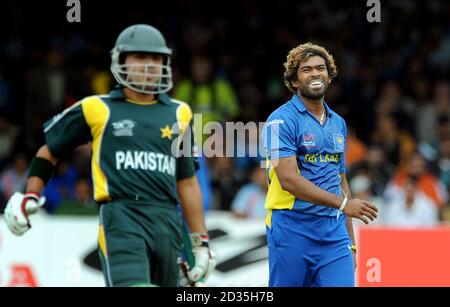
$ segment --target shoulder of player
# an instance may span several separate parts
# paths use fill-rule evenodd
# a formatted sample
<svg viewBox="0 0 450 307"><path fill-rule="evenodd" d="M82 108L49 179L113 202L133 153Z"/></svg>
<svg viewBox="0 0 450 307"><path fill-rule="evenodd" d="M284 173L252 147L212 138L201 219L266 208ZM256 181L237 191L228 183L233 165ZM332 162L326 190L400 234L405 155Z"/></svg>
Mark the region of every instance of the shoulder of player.
<svg viewBox="0 0 450 307"><path fill-rule="evenodd" d="M99 113L94 111L102 108L97 107L99 104L95 101L102 101L96 96L88 96L76 102L65 109L60 113L56 115L51 119L44 124L44 132L46 133L53 127L57 124L66 119L68 115L73 114L81 114L85 121L88 122L88 119L95 117Z"/></svg>
<svg viewBox="0 0 450 307"><path fill-rule="evenodd" d="M85 97L76 103L83 105L98 103L106 103L111 98L109 94L104 94L106 95L94 95Z"/></svg>
<svg viewBox="0 0 450 307"><path fill-rule="evenodd" d="M343 126L346 126L346 122L344 118L334 111L330 109L330 111L333 117L339 122L343 124Z"/></svg>
<svg viewBox="0 0 450 307"><path fill-rule="evenodd" d="M76 102L63 110L60 114L56 115L57 118L62 117L68 113L76 112L85 110L87 107L91 107L92 105L102 101L103 100L99 98L103 96L97 95L93 95L95 96L88 96Z"/></svg>
<svg viewBox="0 0 450 307"><path fill-rule="evenodd" d="M170 102L170 105L176 108L181 107L185 107L190 109L190 107L188 103L184 101L170 97L169 97L168 101Z"/></svg>
<svg viewBox="0 0 450 307"><path fill-rule="evenodd" d="M176 111L181 110L188 112L191 114L192 114L192 110L188 103L184 101L178 99L172 98L171 97L169 101L170 103L168 105L176 110Z"/></svg>
<svg viewBox="0 0 450 307"><path fill-rule="evenodd" d="M93 96L88 96L84 98L78 102L81 106L82 111L85 119L89 124L96 122L103 122L109 118L110 112L110 107L109 103L110 95L91 95Z"/></svg>
<svg viewBox="0 0 450 307"><path fill-rule="evenodd" d="M279 107L274 111L270 114L266 122L266 125L281 124L293 124L295 121L295 114L294 116L296 110L292 110L291 105L290 107L289 103L285 103Z"/></svg>

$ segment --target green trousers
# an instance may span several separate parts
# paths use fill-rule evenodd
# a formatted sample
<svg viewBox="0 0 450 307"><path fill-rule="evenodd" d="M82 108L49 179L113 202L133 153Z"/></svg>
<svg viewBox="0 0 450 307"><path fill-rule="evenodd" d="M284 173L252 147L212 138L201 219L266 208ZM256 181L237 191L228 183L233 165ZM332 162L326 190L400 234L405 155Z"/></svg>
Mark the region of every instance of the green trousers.
<svg viewBox="0 0 450 307"><path fill-rule="evenodd" d="M182 246L182 220L174 204L154 204L143 201L118 200L100 205L99 250L101 263L107 286L114 287L151 285L155 286L176 287L178 279L179 269L177 262Z"/></svg>

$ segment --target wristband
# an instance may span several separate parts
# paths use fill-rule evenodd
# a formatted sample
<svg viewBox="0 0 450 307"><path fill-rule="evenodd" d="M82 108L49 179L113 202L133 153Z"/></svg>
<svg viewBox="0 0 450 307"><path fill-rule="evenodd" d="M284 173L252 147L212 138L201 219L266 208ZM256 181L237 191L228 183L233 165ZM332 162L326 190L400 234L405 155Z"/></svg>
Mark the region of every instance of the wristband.
<svg viewBox="0 0 450 307"><path fill-rule="evenodd" d="M347 203L348 199L347 195L345 195L344 199L339 209L338 210L337 214L337 218L338 220L341 213L344 209Z"/></svg>
<svg viewBox="0 0 450 307"><path fill-rule="evenodd" d="M52 176L54 168L54 166L51 162L46 159L38 157L36 157L32 160L29 171L28 178L35 176L38 177L43 180L43 181L45 185L49 181Z"/></svg>

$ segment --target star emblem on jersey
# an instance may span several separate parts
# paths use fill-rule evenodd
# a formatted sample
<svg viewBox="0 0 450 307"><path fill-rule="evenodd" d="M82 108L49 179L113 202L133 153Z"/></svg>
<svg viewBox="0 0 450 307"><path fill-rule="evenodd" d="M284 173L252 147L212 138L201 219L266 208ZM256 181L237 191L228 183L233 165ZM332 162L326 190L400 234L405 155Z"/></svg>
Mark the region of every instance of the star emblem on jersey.
<svg viewBox="0 0 450 307"><path fill-rule="evenodd" d="M172 132L171 128L167 125L165 127L161 128L160 129L162 133L161 138L168 138L170 141L172 137Z"/></svg>

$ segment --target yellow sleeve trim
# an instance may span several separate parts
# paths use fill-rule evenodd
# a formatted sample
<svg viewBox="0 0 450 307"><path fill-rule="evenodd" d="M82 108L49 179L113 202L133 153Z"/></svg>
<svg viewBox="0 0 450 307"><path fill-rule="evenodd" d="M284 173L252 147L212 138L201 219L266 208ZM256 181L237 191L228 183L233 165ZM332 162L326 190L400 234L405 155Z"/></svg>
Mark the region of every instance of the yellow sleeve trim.
<svg viewBox="0 0 450 307"><path fill-rule="evenodd" d="M265 205L266 209L293 209L295 201L295 196L290 193L290 192L283 190L276 174L274 167L271 167L269 171L269 178L270 182L266 198Z"/></svg>
<svg viewBox="0 0 450 307"><path fill-rule="evenodd" d="M107 260L108 256L106 245L106 239L103 225L99 225L98 234L98 243L101 251L103 255Z"/></svg>
<svg viewBox="0 0 450 307"><path fill-rule="evenodd" d="M180 135L184 134L192 119L193 115L192 111L188 104L182 101L176 99L172 99L172 101L180 105L177 107L176 114L177 120L180 130Z"/></svg>
<svg viewBox="0 0 450 307"><path fill-rule="evenodd" d="M98 201L109 200L110 198L107 179L100 165L101 157L101 148L103 135L110 116L110 112L109 108L100 97L96 96L86 97L82 102L82 108L85 119L91 130L93 140L92 143L92 150L93 150L91 163L92 171L92 175L94 186L94 199Z"/></svg>

